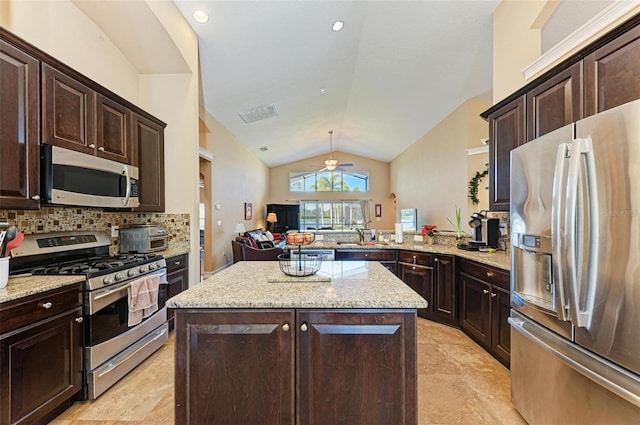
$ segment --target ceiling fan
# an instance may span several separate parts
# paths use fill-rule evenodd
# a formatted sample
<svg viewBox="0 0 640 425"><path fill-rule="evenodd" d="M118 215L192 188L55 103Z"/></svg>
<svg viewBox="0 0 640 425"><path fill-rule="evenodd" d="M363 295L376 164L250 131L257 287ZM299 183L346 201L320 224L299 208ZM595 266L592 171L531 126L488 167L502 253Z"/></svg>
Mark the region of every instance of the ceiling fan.
<svg viewBox="0 0 640 425"><path fill-rule="evenodd" d="M332 171L336 170L338 171L342 171L345 169L341 167L350 167L354 165L353 163L338 163L338 161L332 158L332 138L333 130L329 130L330 142L330 147L329 158L326 160L324 162L325 167L317 172Z"/></svg>

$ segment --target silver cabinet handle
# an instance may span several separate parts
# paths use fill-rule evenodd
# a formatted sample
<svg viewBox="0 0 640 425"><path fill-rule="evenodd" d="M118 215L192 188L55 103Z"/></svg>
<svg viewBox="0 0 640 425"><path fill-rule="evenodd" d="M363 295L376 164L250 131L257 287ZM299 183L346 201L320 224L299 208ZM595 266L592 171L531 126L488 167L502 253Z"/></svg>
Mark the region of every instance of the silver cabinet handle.
<svg viewBox="0 0 640 425"><path fill-rule="evenodd" d="M485 295L489 293L489 291L485 289L483 290L483 294L485 294Z"/></svg>
<svg viewBox="0 0 640 425"><path fill-rule="evenodd" d="M78 317L74 319L76 320L75 321L78 323L82 323L83 321L83 317Z"/></svg>
<svg viewBox="0 0 640 425"><path fill-rule="evenodd" d="M301 328L300 326L301 331L306 332L308 329L308 327L306 323L302 323Z"/></svg>
<svg viewBox="0 0 640 425"><path fill-rule="evenodd" d="M40 200L40 196L39 195L35 195L30 199L36 200Z"/></svg>
<svg viewBox="0 0 640 425"><path fill-rule="evenodd" d="M105 148L101 146L101 147L98 148L99 151L104 152L105 150Z"/></svg>
<svg viewBox="0 0 640 425"><path fill-rule="evenodd" d="M175 263L174 261L174 265L178 266L182 264L181 263L180 261L176 261Z"/></svg>
<svg viewBox="0 0 640 425"><path fill-rule="evenodd" d="M487 271L486 276L490 278L494 276L495 275L491 272L488 272Z"/></svg>
<svg viewBox="0 0 640 425"><path fill-rule="evenodd" d="M48 309L52 308L53 305L52 302L45 302L47 303L43 303L42 306L44 309Z"/></svg>
<svg viewBox="0 0 640 425"><path fill-rule="evenodd" d="M285 332L288 331L289 331L290 327L288 323L285 323L282 327L282 328Z"/></svg>
<svg viewBox="0 0 640 425"><path fill-rule="evenodd" d="M435 257L434 262L438 262L439 260L440 259L436 258Z"/></svg>
<svg viewBox="0 0 640 425"><path fill-rule="evenodd" d="M491 297L495 297L498 295L495 293L491 293Z"/></svg>
<svg viewBox="0 0 640 425"><path fill-rule="evenodd" d="M96 145L92 143L93 144L89 144L88 147L94 149L96 148Z"/></svg>

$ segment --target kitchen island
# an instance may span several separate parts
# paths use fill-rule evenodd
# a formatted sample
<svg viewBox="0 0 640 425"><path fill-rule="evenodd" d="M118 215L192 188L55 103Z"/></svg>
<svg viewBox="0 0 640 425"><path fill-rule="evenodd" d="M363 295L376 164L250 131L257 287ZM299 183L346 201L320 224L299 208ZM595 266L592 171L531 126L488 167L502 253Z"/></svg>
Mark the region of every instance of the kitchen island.
<svg viewBox="0 0 640 425"><path fill-rule="evenodd" d="M277 262L240 262L169 300L166 306L176 309L175 362L175 422L179 424L218 423L303 424L417 424L416 309L427 307L427 302L377 262L324 262L317 274L299 279L282 273Z"/></svg>

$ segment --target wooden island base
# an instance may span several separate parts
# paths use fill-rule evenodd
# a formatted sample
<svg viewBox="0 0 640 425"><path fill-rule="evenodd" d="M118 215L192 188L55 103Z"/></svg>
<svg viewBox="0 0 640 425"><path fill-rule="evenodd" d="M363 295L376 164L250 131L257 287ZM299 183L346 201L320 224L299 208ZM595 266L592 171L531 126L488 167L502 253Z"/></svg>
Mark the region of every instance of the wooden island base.
<svg viewBox="0 0 640 425"><path fill-rule="evenodd" d="M341 309L337 310L273 309L239 310L209 309L177 309L176 314L176 356L175 369L176 424L368 424L417 424L416 310Z"/></svg>

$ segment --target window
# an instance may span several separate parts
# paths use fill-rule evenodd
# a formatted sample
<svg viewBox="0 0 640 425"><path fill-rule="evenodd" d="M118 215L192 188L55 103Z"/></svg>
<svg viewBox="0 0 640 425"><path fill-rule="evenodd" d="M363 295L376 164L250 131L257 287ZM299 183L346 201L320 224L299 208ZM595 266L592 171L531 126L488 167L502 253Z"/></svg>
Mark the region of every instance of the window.
<svg viewBox="0 0 640 425"><path fill-rule="evenodd" d="M330 191L337 192L368 192L368 186L369 172L323 171L325 172L291 172L289 176L290 188L290 192L326 192Z"/></svg>
<svg viewBox="0 0 640 425"><path fill-rule="evenodd" d="M356 227L364 227L365 219L363 213L363 206L365 211L368 209L368 201L340 201L334 202L312 201L301 201L300 212L300 229L303 230L315 229L319 230L326 229L341 230L350 229Z"/></svg>

